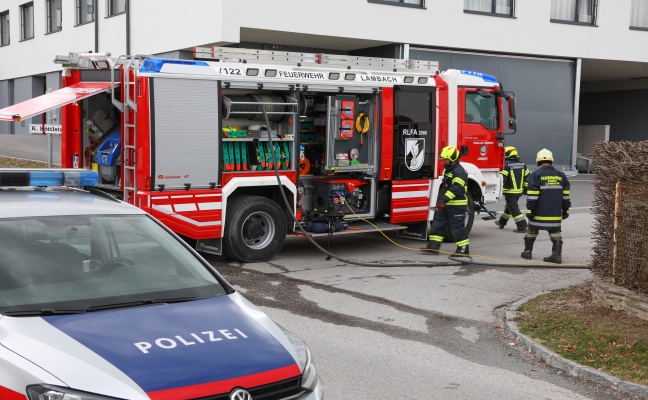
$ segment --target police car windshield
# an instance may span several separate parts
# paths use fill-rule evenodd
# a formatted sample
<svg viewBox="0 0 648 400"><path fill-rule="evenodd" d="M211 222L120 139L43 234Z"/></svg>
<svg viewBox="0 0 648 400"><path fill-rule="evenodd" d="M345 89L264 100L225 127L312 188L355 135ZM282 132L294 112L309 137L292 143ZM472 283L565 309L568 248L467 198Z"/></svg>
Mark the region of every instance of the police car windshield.
<svg viewBox="0 0 648 400"><path fill-rule="evenodd" d="M117 304L143 304L160 299L196 299L224 295L226 290L215 273L173 236L147 215L74 215L4 219L0 220L0 312L11 312L18 316L20 311L39 310L95 310L108 309Z"/></svg>

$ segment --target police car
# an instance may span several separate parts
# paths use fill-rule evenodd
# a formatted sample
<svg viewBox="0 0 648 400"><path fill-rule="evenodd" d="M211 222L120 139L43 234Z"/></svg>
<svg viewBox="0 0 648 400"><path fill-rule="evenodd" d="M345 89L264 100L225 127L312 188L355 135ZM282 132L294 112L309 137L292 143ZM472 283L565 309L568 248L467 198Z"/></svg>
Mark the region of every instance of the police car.
<svg viewBox="0 0 648 400"><path fill-rule="evenodd" d="M95 171L75 169L0 169L0 399L59 400L148 399L273 400L288 399L319 400L324 398L323 385L314 367L308 347L296 336L273 321L236 291L203 259L177 236L145 212L88 186L96 184L98 177Z"/></svg>

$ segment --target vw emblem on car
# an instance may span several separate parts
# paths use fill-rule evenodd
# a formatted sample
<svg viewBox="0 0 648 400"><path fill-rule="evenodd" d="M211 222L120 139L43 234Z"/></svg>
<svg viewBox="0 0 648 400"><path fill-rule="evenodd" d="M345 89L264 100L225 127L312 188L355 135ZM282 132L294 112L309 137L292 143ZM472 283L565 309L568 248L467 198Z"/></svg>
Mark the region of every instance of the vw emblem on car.
<svg viewBox="0 0 648 400"><path fill-rule="evenodd" d="M235 389L230 395L230 400L252 400L252 395L251 397L250 393L243 389Z"/></svg>

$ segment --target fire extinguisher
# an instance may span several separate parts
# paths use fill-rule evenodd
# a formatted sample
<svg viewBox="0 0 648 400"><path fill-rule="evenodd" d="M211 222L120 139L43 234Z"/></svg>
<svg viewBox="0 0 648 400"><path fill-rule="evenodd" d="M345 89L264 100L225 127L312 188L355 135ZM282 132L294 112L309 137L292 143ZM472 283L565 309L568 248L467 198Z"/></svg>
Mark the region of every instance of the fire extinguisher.
<svg viewBox="0 0 648 400"><path fill-rule="evenodd" d="M73 155L73 168L79 168L79 159L78 152Z"/></svg>

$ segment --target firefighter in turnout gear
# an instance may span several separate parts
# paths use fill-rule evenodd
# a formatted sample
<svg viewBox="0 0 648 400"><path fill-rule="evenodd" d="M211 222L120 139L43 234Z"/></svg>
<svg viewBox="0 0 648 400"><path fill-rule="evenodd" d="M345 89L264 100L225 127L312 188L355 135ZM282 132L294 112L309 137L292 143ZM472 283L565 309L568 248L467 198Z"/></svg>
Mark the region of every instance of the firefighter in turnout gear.
<svg viewBox="0 0 648 400"><path fill-rule="evenodd" d="M517 228L514 232L526 233L527 223L518 205L519 198L526 193L528 182L529 170L524 162L521 162L516 148L508 145L505 149L505 167L500 173L503 177L503 192L505 199L506 205L503 213L495 223L500 229L504 228L511 217L515 223Z"/></svg>
<svg viewBox="0 0 648 400"><path fill-rule="evenodd" d="M525 238L525 247L520 257L531 260L534 242L540 230L547 230L552 242L552 253L550 257L545 257L542 261L560 264L562 260L562 250L561 221L569 217L569 210L571 206L570 195L570 184L565 174L552 166L553 156L549 150L543 149L538 152L536 161L539 168L529 175L527 196L527 215L529 222Z"/></svg>
<svg viewBox="0 0 648 400"><path fill-rule="evenodd" d="M443 161L445 170L443 180L439 189L436 205L436 211L432 222L431 233L428 238L427 249L434 250L427 253L438 254L445 234L446 227L449 227L452 238L456 241L457 247L454 256L469 256L469 241L465 226L465 220L468 207L468 199L466 194L468 177L466 172L459 162L460 154L459 150L453 146L447 146L442 149L439 157Z"/></svg>

